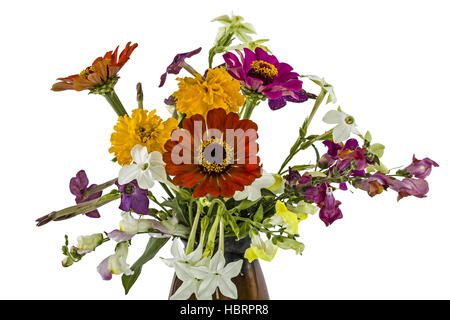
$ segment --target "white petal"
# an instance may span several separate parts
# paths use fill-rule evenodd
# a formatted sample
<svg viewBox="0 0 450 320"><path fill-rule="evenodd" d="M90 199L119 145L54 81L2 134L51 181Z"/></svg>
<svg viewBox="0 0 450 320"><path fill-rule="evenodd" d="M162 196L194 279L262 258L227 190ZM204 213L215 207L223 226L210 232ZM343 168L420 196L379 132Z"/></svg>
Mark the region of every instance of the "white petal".
<svg viewBox="0 0 450 320"><path fill-rule="evenodd" d="M235 285L230 279L224 278L219 278L218 284L220 292L225 296L228 297L232 299L236 299L238 298L237 293L237 289Z"/></svg>
<svg viewBox="0 0 450 320"><path fill-rule="evenodd" d="M152 163L149 168L153 178L158 181L162 182L166 182L167 180L167 175L165 170L163 166L157 165L154 166L153 163Z"/></svg>
<svg viewBox="0 0 450 320"><path fill-rule="evenodd" d="M141 171L137 178L137 182L140 188L145 189L151 189L154 185L154 181L150 173L150 172L147 171L143 172Z"/></svg>
<svg viewBox="0 0 450 320"><path fill-rule="evenodd" d="M227 265L224 269L222 273L223 277L229 278L233 278L237 276L240 272L242 268L243 260L239 260L239 261L232 262Z"/></svg>
<svg viewBox="0 0 450 320"><path fill-rule="evenodd" d="M351 130L351 126L349 126L346 124L342 123L335 127L333 131L333 139L335 143L343 142L349 138Z"/></svg>
<svg viewBox="0 0 450 320"><path fill-rule="evenodd" d="M222 270L226 263L223 252L220 250L218 250L212 258L210 263L210 267L209 268L211 272L217 272Z"/></svg>
<svg viewBox="0 0 450 320"><path fill-rule="evenodd" d="M240 201L246 199L248 196L248 192L247 192L248 190L246 186L245 189L242 191L236 191L234 195L233 194L233 198L237 201Z"/></svg>
<svg viewBox="0 0 450 320"><path fill-rule="evenodd" d="M178 260L185 260L185 253L180 240L176 239L175 241L174 239L171 249L171 253L174 258Z"/></svg>
<svg viewBox="0 0 450 320"><path fill-rule="evenodd" d="M261 189L256 187L255 188L251 187L249 191L248 197L247 199L251 201L255 201L261 198Z"/></svg>
<svg viewBox="0 0 450 320"><path fill-rule="evenodd" d="M163 166L164 164L164 162L162 158L162 154L161 153L157 151L152 151L154 152L151 152L148 159L151 164L157 164Z"/></svg>
<svg viewBox="0 0 450 320"><path fill-rule="evenodd" d="M331 110L327 112L323 118L323 120L325 123L332 124L336 124L343 123L347 115L345 113L337 111L338 110Z"/></svg>
<svg viewBox="0 0 450 320"><path fill-rule="evenodd" d="M183 282L181 286L178 289L170 298L170 300L187 300L196 290L196 280L192 280L187 282Z"/></svg>
<svg viewBox="0 0 450 320"><path fill-rule="evenodd" d="M128 183L137 178L140 169L134 164L130 164L132 165L125 166L120 169L118 179L118 183L122 185Z"/></svg>
<svg viewBox="0 0 450 320"><path fill-rule="evenodd" d="M185 262L178 261L174 263L174 265L175 271L178 278L183 281L187 281L191 280L195 278L193 267L188 264Z"/></svg>
<svg viewBox="0 0 450 320"><path fill-rule="evenodd" d="M357 128L356 129L356 125L352 125L351 130L354 134L358 135L362 135L361 134Z"/></svg>
<svg viewBox="0 0 450 320"><path fill-rule="evenodd" d="M200 284L198 292L200 296L212 296L216 289L218 284L217 282L218 278L216 275L212 275L212 276L202 280Z"/></svg>
<svg viewBox="0 0 450 320"><path fill-rule="evenodd" d="M148 155L147 148L144 146L140 145L136 145L132 148L131 153L131 155L134 161L135 162L139 165L140 164L147 163L148 161Z"/></svg>

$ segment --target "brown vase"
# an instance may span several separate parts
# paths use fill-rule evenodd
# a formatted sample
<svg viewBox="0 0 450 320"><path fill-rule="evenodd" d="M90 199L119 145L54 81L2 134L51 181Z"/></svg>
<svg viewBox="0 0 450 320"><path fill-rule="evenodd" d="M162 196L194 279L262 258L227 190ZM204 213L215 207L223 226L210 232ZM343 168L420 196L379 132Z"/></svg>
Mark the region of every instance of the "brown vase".
<svg viewBox="0 0 450 320"><path fill-rule="evenodd" d="M258 260L254 260L251 264L244 257L245 250L250 246L250 240L248 237L235 242L235 238L225 238L225 250L224 255L227 262L228 263L241 259L243 259L243 263L241 271L239 275L231 280L236 285L238 294L238 300L269 300L269 296L262 270ZM181 285L183 282L174 275L169 295L169 297L173 295ZM213 296L213 300L231 300L231 299L222 295L218 289ZM196 300L195 295L192 295L188 300Z"/></svg>

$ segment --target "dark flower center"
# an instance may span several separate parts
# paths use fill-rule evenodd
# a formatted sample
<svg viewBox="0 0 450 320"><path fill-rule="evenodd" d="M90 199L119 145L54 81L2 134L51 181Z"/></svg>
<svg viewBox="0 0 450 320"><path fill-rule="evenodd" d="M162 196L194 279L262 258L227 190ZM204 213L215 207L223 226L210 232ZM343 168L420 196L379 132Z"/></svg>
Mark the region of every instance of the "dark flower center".
<svg viewBox="0 0 450 320"><path fill-rule="evenodd" d="M233 158L233 154L232 149L228 144L220 139L213 139L215 138L203 142L198 153L198 162L204 172L211 174L220 174L226 171L229 167L231 163Z"/></svg>
<svg viewBox="0 0 450 320"><path fill-rule="evenodd" d="M128 184L126 185L124 190L126 194L133 194L135 190L135 188L133 184Z"/></svg>
<svg viewBox="0 0 450 320"><path fill-rule="evenodd" d="M152 135L154 131L155 130L149 129L147 129L143 127L139 127L136 132L136 133L139 137L142 142L145 143L150 139L151 139Z"/></svg>
<svg viewBox="0 0 450 320"><path fill-rule="evenodd" d="M278 71L276 67L273 65L265 61L261 60L256 60L251 63L251 68L248 72L247 76L249 76L262 80L264 85L266 85L272 82L274 78L278 75Z"/></svg>

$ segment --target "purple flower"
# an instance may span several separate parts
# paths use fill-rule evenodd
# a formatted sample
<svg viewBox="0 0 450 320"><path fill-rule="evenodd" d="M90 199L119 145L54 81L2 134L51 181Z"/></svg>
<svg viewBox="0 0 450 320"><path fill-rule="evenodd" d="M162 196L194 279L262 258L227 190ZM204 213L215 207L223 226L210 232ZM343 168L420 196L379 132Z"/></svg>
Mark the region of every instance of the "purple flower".
<svg viewBox="0 0 450 320"><path fill-rule="evenodd" d="M285 106L287 102L301 103L306 101L308 100L308 96L304 90L299 91L294 93L299 97L298 99L294 98L291 96L283 96L279 98L275 99L269 99L268 105L272 110L276 110L280 109Z"/></svg>
<svg viewBox="0 0 450 320"><path fill-rule="evenodd" d="M93 184L88 187L89 181L86 174L84 170L80 170L75 177L71 178L69 186L71 193L76 196L75 200L77 204L94 200L101 197L102 191L92 194L87 197L85 197L86 192L97 186L96 184ZM85 214L85 215L92 218L99 218L100 215L97 209L92 211Z"/></svg>
<svg viewBox="0 0 450 320"><path fill-rule="evenodd" d="M290 166L289 168L289 173L283 177L286 181L289 186L293 187L297 186L298 181L301 179L301 176L299 172L295 170L293 170Z"/></svg>
<svg viewBox="0 0 450 320"><path fill-rule="evenodd" d="M417 178L423 179L427 177L431 172L433 166L435 167L439 167L439 165L434 161L429 158L425 158L421 160L416 159L414 154L413 156L413 163L408 166L404 169L407 171L412 175Z"/></svg>
<svg viewBox="0 0 450 320"><path fill-rule="evenodd" d="M339 208L339 206L341 203L340 201L336 201L333 195L332 188L328 187L326 191L324 200L323 202L320 206L321 208L319 214L320 219L324 222L326 226L328 226L332 224L335 220L343 218L343 214Z"/></svg>
<svg viewBox="0 0 450 320"><path fill-rule="evenodd" d="M304 196L305 200L311 201L315 203L320 206L324 200L326 195L327 188L329 187L327 183L322 183L320 186L316 187L310 186L312 187L308 187L305 189Z"/></svg>
<svg viewBox="0 0 450 320"><path fill-rule="evenodd" d="M393 180L384 174L379 172L377 172L368 178L357 182L355 184L356 187L361 189L367 191L368 195L372 197L383 192L383 191L394 184Z"/></svg>
<svg viewBox="0 0 450 320"><path fill-rule="evenodd" d="M227 65L227 69L230 75L241 82L241 84L259 93L263 94L272 100L280 98L284 96L289 96L298 101L302 98L297 94L302 88L302 81L298 79L298 74L292 71L293 69L288 63L280 63L276 57L269 54L261 48L257 47L254 52L244 47L244 54L237 50L240 59L234 54L230 52L222 55ZM274 101L274 105L277 105Z"/></svg>
<svg viewBox="0 0 450 320"><path fill-rule="evenodd" d="M422 179L405 178L402 181L398 180L393 181L392 189L398 192L398 201L404 197L411 196L411 195L416 197L421 198L425 197L429 190L428 184L426 180Z"/></svg>
<svg viewBox="0 0 450 320"><path fill-rule="evenodd" d="M171 64L167 67L166 72L162 74L160 79L161 79L159 87L163 86L166 80L167 76L167 74L177 74L181 71L182 67L181 65L187 57L188 58L189 58L197 54L201 51L201 47L197 49L189 52L177 54L174 58Z"/></svg>
<svg viewBox="0 0 450 320"><path fill-rule="evenodd" d="M124 211L130 211L131 208L135 213L146 215L149 214L149 207L148 190L140 188L137 183L137 180L134 180L126 184L120 185L117 181L116 184L120 192L122 193L121 199L121 203L119 208Z"/></svg>

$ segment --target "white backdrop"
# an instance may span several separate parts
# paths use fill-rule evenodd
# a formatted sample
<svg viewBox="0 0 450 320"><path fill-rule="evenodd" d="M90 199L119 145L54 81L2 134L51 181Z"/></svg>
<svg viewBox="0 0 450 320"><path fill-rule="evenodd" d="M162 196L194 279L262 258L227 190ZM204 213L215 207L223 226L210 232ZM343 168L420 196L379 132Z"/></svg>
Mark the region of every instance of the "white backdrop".
<svg viewBox="0 0 450 320"><path fill-rule="evenodd" d="M74 200L68 189L69 179L80 169L85 169L92 183L106 181L117 175L119 167L110 161L109 139L116 117L102 97L78 92L50 92L50 87L56 78L79 72L90 64L94 58L128 41L138 42L139 46L121 72L116 90L128 110L135 107L135 85L139 80L143 83L146 108L156 108L162 117L169 116L162 101L177 87L172 75L163 89L157 87L160 75L176 53L203 46L204 52L189 61L199 70L207 68L207 52L212 44L219 24L209 22L214 17L233 12L243 16L256 27L258 38L270 38L268 45L280 60L288 62L301 74L318 74L335 86L338 99L343 109L354 116L361 131L371 130L374 141L387 145L383 161L390 167L409 164L414 152L419 159L427 156L440 163L429 178L430 192L426 199L406 198L397 203L395 192L384 193L372 199L363 192L336 192L345 218L326 228L317 216L300 224L301 240L307 245L302 257L282 250L271 263L262 263L271 297L275 299L354 298L450 298L450 281L448 181L449 68L448 15L450 7L447 1L214 1L109 1L11 1L3 4L0 14L1 46L0 54L1 70L0 82L2 119L0 128L1 150L1 229L0 298L37 298L166 299L173 274L158 258L145 266L142 275L128 296L124 296L119 276L108 282L102 281L96 270L97 264L113 251L113 243L106 244L70 268L60 267L62 238L67 233L73 242L78 235L111 230L118 226L119 211L114 203L100 209L102 219L77 218L36 228L34 219L53 210L72 205ZM263 104L253 115L259 126L260 155L267 170L277 171L311 106L310 102L301 105L291 104L276 113ZM133 242L129 259L132 263L140 254L147 240L144 236ZM319 120L329 108L322 108L310 130L319 133L329 128ZM169 257L168 246L157 255ZM296 162L305 163L310 155L305 155Z"/></svg>

